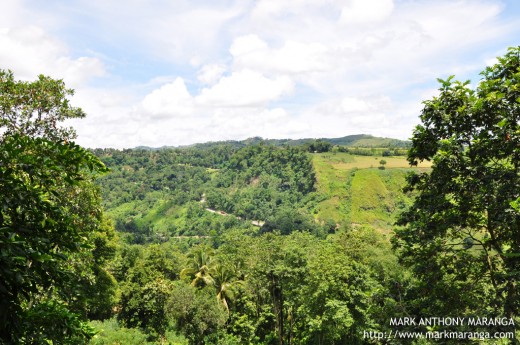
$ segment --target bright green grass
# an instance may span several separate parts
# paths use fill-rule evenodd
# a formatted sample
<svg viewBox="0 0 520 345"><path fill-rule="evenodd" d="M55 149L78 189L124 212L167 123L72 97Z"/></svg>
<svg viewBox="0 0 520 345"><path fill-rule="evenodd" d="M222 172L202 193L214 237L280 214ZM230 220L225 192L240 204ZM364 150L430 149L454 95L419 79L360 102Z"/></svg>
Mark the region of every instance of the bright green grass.
<svg viewBox="0 0 520 345"><path fill-rule="evenodd" d="M353 225L360 225L367 224L382 230L389 230L396 219L397 214L408 204L411 202L410 196L405 195L402 190L405 185L405 177L407 173L407 169L387 169L383 170L375 169L363 169L356 172L352 180L351 193L351 197L350 218Z"/></svg>
<svg viewBox="0 0 520 345"><path fill-rule="evenodd" d="M330 155L313 155L313 164L316 172L318 192L326 195L326 200L322 201L317 207L316 211L318 219L323 220L331 219L340 225L348 222L348 212L346 205L343 201L347 199L349 195L347 184L351 172L347 169L336 168L333 164L344 164L352 161L352 156L344 154Z"/></svg>
<svg viewBox="0 0 520 345"><path fill-rule="evenodd" d="M91 321L90 325L96 329L99 333L95 335L93 339L89 343L89 345L151 345L167 343L173 345L188 345L188 340L172 331L167 331L164 339L160 342L148 342L147 340L148 336L138 329L121 327L115 319L110 319L103 321Z"/></svg>
<svg viewBox="0 0 520 345"><path fill-rule="evenodd" d="M119 219L124 221L132 219L141 227L151 227L155 232L168 233L175 233L175 229L182 228L185 224L182 223L182 213L185 212L184 207L176 205L170 200L165 199L165 196L156 191L148 194L145 200L135 200L122 204L115 208L106 212L113 219Z"/></svg>
<svg viewBox="0 0 520 345"><path fill-rule="evenodd" d="M405 184L405 176L411 169L405 157L388 157L358 156L345 153L312 154L314 168L316 172L318 192L323 194L326 199L318 204L315 211L317 219L323 221L330 219L341 225L349 225L354 226L369 225L384 232L389 231L399 211L411 203L411 197L406 195L402 191ZM379 169L382 158L386 161L385 169ZM418 169L428 169L430 164L423 164Z"/></svg>

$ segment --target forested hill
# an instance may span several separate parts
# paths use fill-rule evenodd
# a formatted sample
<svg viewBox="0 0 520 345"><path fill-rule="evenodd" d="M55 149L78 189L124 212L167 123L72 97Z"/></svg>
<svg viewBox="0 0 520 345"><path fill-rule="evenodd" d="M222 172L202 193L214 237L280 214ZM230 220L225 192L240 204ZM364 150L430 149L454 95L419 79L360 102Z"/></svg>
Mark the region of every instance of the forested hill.
<svg viewBox="0 0 520 345"><path fill-rule="evenodd" d="M216 147L150 150L95 150L112 172L99 180L102 187L104 206L116 224L116 229L124 233L129 233L137 244L157 236L164 239L174 236L207 236L214 233L221 234L223 230L241 223L237 218L269 223L285 214L291 214L300 218L300 211L315 195L315 177L310 157L301 148L282 148L266 145L255 145L237 149L229 145L220 145ZM205 211L206 208L234 215L226 218ZM302 221L314 227L311 215L301 214Z"/></svg>
<svg viewBox="0 0 520 345"><path fill-rule="evenodd" d="M222 233L224 228L248 221L263 225L261 231L277 230L286 234L299 229L325 234L341 226L348 226L352 223L359 224L356 214L382 208L377 205L363 205L372 198L379 198L383 204L380 193L386 193L391 200L400 199L407 163L403 156L405 149L376 148L355 148L330 144L317 140L297 146L277 146L261 141L240 147L226 142L182 148L166 148L155 150L140 149L128 150L99 149L94 151L112 172L98 180L102 187L104 207L116 224L116 229L133 237L137 244L158 236L165 239L175 236L207 236L211 233ZM358 194L352 198L350 194L350 184L354 180L354 189L369 171L377 172L365 183L372 184L374 178L387 180L388 187L384 187L385 191L373 191L377 195L366 194L360 202ZM387 223L376 227L388 229L391 224L396 207L386 205L386 211L372 218L383 218ZM204 211L206 208L235 216L225 220L226 225L216 224L224 222L222 217ZM383 158L389 162L386 173L380 162ZM357 142L368 139L364 136L357 138ZM348 206L354 200L355 208ZM205 222L208 226L199 226Z"/></svg>

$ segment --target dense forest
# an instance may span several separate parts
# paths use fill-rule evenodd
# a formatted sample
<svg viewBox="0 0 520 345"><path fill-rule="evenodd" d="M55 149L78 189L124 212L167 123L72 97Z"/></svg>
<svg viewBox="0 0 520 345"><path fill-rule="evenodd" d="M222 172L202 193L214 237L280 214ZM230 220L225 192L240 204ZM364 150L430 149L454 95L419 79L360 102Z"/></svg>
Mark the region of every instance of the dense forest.
<svg viewBox="0 0 520 345"><path fill-rule="evenodd" d="M384 331L390 329L384 313L404 307L397 297L411 287L410 277L401 270L383 228L361 221L353 228L350 222L326 217L326 212L320 212L320 205L329 200L317 177L313 162L320 159L333 169L333 159L350 160L357 158L364 164L363 157L343 152L309 153L306 147L278 147L262 142L238 148L224 144L205 149L193 148L150 150L95 150L96 154L111 171L97 180L103 192L104 206L118 233L120 243L110 269L116 280L120 292L117 317L119 327L95 337L93 343L109 343L131 329L138 329L151 339L170 339L175 332L193 344L295 343L326 344L363 342L363 331ZM376 177L388 193L392 193L392 184L404 184L404 168L381 169L378 157L369 157L374 168L344 169L352 178ZM400 207L385 205L386 217L391 217ZM345 197L343 208L355 206ZM358 214L369 203L359 206ZM400 156L395 162L406 163ZM370 213L378 212L376 206Z"/></svg>
<svg viewBox="0 0 520 345"><path fill-rule="evenodd" d="M2 133L0 140L0 189L2 197L0 219L0 344L375 344L518 344L520 257L520 48L514 48L495 65L486 68L476 89L452 79L442 80L438 96L426 102L411 142L364 136L339 138L274 141L255 138L241 142L216 142L176 148L84 149L74 143L75 131L58 125L64 120L86 116L68 103L72 92L62 82L43 76L33 82L16 81L10 71L0 71L0 104Z"/></svg>

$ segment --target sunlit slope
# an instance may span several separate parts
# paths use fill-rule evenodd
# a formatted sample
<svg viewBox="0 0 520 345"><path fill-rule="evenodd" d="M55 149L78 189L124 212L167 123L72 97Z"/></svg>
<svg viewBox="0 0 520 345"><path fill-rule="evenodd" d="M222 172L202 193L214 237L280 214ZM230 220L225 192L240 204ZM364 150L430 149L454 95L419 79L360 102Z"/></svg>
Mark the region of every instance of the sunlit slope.
<svg viewBox="0 0 520 345"><path fill-rule="evenodd" d="M358 156L345 153L324 153L313 155L313 164L316 171L319 192L324 195L325 200L321 201L316 208L315 215L320 221L332 220L340 225L362 226L369 225L385 232L389 230L394 222L398 213L411 202L411 196L403 193L403 188L405 184L405 176L412 169L404 157L386 157ZM417 169L428 169L430 164L423 164ZM381 160L386 161L382 170Z"/></svg>

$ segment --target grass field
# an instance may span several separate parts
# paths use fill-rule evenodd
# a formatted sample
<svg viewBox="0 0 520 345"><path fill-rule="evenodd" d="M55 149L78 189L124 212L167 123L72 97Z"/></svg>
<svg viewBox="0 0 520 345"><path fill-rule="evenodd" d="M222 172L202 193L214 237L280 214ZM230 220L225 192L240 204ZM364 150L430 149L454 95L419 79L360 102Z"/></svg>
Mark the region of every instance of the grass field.
<svg viewBox="0 0 520 345"><path fill-rule="evenodd" d="M338 170L349 170L355 168L361 169L372 168L379 168L381 159L382 160L386 161L385 168L389 169L394 168L411 168L405 156L376 157L372 156L362 156L352 155L348 153L323 153L321 154L313 154L313 160L314 164L328 165ZM431 163L429 162L422 162L417 168L431 168Z"/></svg>
<svg viewBox="0 0 520 345"><path fill-rule="evenodd" d="M388 157L358 156L345 153L325 153L321 154L313 154L313 164L316 172L319 192L325 196L325 200L319 203L315 212L316 218L322 221L331 219L340 225L362 226L369 225L386 233L390 230L398 212L411 202L411 197L402 192L405 182L405 176L412 169L424 170L429 168L432 164L424 163L417 167L411 168L404 156ZM381 169L380 160L386 160L385 169Z"/></svg>

